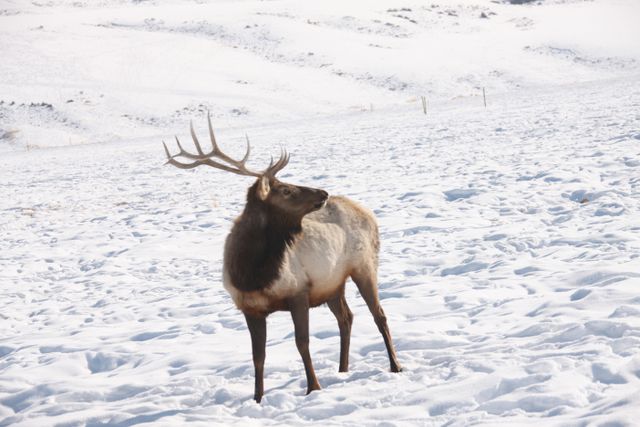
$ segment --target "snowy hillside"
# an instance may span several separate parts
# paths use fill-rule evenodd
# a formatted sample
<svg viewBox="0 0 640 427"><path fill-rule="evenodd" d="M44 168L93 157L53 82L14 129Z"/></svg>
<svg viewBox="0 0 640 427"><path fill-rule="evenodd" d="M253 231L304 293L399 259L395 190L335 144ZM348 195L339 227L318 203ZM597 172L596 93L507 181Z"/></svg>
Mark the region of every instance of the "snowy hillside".
<svg viewBox="0 0 640 427"><path fill-rule="evenodd" d="M640 413L640 88L639 3L631 1L549 2L527 5L487 2L200 2L52 1L38 3L6 0L0 4L0 292L0 426L265 425L392 426L425 425L469 425L634 426ZM253 143L252 166L263 167L282 144L293 156L281 179L349 196L374 210L381 229L380 295L405 372L390 374L382 340L355 286L349 282L346 296L354 314L350 373L338 373L339 337L336 321L326 306L311 310L311 350L322 391L305 396L304 370L295 346L290 315L280 312L269 317L264 400L254 403L250 339L244 321L221 285L222 243L252 181L213 169L182 171L164 164L161 140L170 141L175 132L186 142L189 119L204 139L207 109L211 110L222 146L235 154L242 152L246 132ZM420 95L428 96L429 115L423 115ZM487 108L483 106L482 87L488 91Z"/></svg>
<svg viewBox="0 0 640 427"><path fill-rule="evenodd" d="M434 106L443 100L480 96L483 86L490 96L528 87L543 87L637 74L640 64L640 28L637 24L640 4L634 0L590 1L552 1L539 5L515 5L498 1L323 1L198 1L52 0L46 1L4 0L0 5L0 148L61 146L181 133L186 122L210 109L218 127L244 129L266 123L415 103L419 110L419 96L427 96Z"/></svg>

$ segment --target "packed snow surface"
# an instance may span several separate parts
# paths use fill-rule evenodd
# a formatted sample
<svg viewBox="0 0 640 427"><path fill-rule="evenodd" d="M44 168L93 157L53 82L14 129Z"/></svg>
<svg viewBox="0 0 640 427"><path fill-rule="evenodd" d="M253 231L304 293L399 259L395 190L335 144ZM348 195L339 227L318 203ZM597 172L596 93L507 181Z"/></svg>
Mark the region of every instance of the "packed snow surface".
<svg viewBox="0 0 640 427"><path fill-rule="evenodd" d="M640 415L640 81L637 16L640 9L636 1L550 2L522 5L491 2L145 2L3 1L0 5L0 316L0 426L343 425L347 426L474 425L633 426ZM375 211L381 232L380 295L404 372L391 374L382 339L353 283L347 285L347 299L355 316L348 373L338 373L339 335L335 319L325 306L311 310L311 351L322 390L305 396L304 370L295 346L290 315L278 312L269 317L264 400L255 404L249 332L221 283L222 246L234 218L241 212L250 179L208 168L184 171L165 165L161 142L177 133L187 147L189 119L206 141L206 111L211 111L221 146L235 155L243 154L245 132L253 142L251 165L261 169L282 146L291 152L292 160L280 178L348 196ZM420 96L428 97L425 116Z"/></svg>

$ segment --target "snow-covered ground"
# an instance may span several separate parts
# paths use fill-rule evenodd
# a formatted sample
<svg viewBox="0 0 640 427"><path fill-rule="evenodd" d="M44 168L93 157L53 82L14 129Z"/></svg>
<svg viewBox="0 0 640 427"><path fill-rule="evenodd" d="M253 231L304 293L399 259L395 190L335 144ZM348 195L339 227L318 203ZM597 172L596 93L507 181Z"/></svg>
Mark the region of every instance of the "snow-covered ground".
<svg viewBox="0 0 640 427"><path fill-rule="evenodd" d="M633 1L549 2L526 5L478 1L266 2L28 2L4 0L0 10L0 426L291 425L401 426L408 425L588 425L633 426L640 415L640 58L639 3ZM264 398L260 406L252 400L253 376L249 338L243 319L220 284L222 244L251 180L212 170L183 171L164 165L161 141L186 136L190 118L204 138L206 110L211 110L223 148L241 154L247 132L254 146L252 164L259 168L284 145L293 155L282 179L352 197L376 212L381 232L380 294L405 372L390 374L382 340L353 283L347 297L354 314L350 373L338 374L339 335L335 319L325 306L311 311L311 352L323 390L304 396L304 371L294 343L290 315L278 312L269 318ZM420 95L427 96L429 115L423 115ZM487 89L487 109L480 93Z"/></svg>
<svg viewBox="0 0 640 427"><path fill-rule="evenodd" d="M443 0L428 2L414 0L234 1L51 0L45 1L1 0L0 9L0 150L13 146L34 148L83 144L171 134L184 131L185 122L210 110L218 127L243 129L273 122L411 104L419 109L419 96L426 96L434 108L443 100L481 95L483 86L489 96L526 88L598 80L637 73L640 68L640 3L634 0L549 1L541 5L512 5L507 2Z"/></svg>

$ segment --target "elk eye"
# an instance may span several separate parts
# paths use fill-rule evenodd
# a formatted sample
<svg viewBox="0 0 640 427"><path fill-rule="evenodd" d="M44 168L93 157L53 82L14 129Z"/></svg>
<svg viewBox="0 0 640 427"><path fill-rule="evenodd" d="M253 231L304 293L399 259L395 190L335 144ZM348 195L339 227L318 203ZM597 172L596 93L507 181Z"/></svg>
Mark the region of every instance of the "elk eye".
<svg viewBox="0 0 640 427"><path fill-rule="evenodd" d="M288 196L292 193L291 192L288 188L284 188L283 190L282 188L282 193L284 196Z"/></svg>

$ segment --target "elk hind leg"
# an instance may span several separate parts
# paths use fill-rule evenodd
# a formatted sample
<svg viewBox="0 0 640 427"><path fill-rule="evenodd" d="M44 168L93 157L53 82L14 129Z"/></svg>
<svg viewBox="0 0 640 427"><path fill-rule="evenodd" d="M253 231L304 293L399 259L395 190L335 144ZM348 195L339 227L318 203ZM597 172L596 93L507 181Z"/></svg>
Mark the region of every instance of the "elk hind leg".
<svg viewBox="0 0 640 427"><path fill-rule="evenodd" d="M343 284L339 293L337 296L327 301L327 304L337 320L340 333L340 359L339 372L348 372L349 360L349 353L351 329L353 320L353 315L347 304L344 291L345 288Z"/></svg>
<svg viewBox="0 0 640 427"><path fill-rule="evenodd" d="M377 285L377 278L374 270L367 269L353 274L352 277L368 307L373 316L375 322L383 338L388 354L390 362L390 370L393 372L400 372L402 368L398 361L391 335L387 323L387 319L379 300Z"/></svg>

